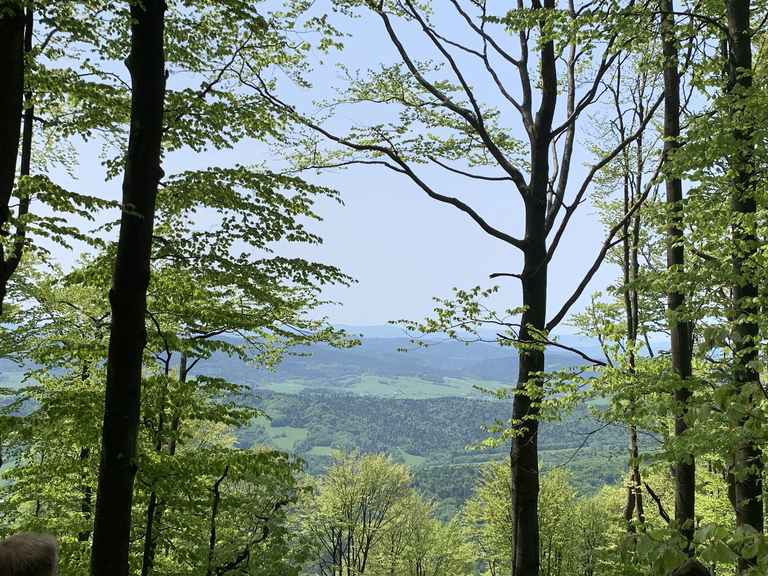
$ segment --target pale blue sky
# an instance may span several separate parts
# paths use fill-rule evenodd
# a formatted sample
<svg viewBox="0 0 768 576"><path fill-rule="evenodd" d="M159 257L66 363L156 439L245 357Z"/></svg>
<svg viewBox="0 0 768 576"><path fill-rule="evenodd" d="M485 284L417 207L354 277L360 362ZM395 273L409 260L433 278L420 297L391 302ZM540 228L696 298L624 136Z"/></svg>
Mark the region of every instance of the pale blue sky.
<svg viewBox="0 0 768 576"><path fill-rule="evenodd" d="M342 302L342 306L326 306L321 310L333 323L356 325L379 325L398 318L421 319L430 314L434 306L431 296L450 297L452 287L465 288L498 284L503 288L491 303L498 310L520 305L519 282L512 278L487 279L493 272L519 272L521 260L516 250L488 236L468 217L454 208L431 200L410 181L383 168L359 167L324 175L306 174L307 179L339 190L345 205L319 198L316 209L325 221L309 223L310 229L324 238L322 246L286 245L281 250L285 255L298 256L335 265L359 281L351 287L328 287L323 294L326 299ZM603 240L601 227L589 206L583 206L581 215L572 222L571 232L562 243L550 269L550 317L566 299L594 258ZM441 192L461 194L497 224L514 233L519 231L517 192L512 189L502 192L452 190L451 177L441 185ZM68 183L82 192L118 198L121 179L103 183L98 175L97 146L81 146L82 162L80 180ZM617 268L607 267L599 274L579 306L588 301L589 295L615 279ZM246 148L235 152L236 161L266 159L265 152ZM189 153L170 159L165 168L178 167L197 160ZM56 251L64 262L73 260L75 254Z"/></svg>
<svg viewBox="0 0 768 576"><path fill-rule="evenodd" d="M512 278L487 279L492 272L520 272L520 257L516 250L486 235L465 215L453 208L433 201L407 179L378 167L360 167L321 175L305 174L306 179L340 190L345 206L321 199L316 209L325 222L312 224L310 228L326 240L320 247L287 246L284 253L336 265L360 282L350 288L330 287L323 292L325 298L341 302L343 306L328 306L319 311L336 324L375 325L399 318L421 319L433 310L432 296L450 297L452 287L465 288L498 284L503 288L490 305L500 310L520 305L519 282ZM586 204L574 220L550 267L550 317L558 310L592 262L603 240L602 227ZM432 174L441 193L458 196L472 205L493 224L518 237L522 234L519 217L523 206L510 182L504 189L473 186L471 190L454 176ZM355 21L355 36L346 40L348 50L336 57L354 68L375 68L380 60L392 57L392 52L378 32L374 22ZM189 152L174 153L165 163L166 172L195 168L203 165L270 162L272 158L264 147L242 142L233 151L213 152L197 157ZM98 164L98 144L78 145L82 162L77 183L66 183L85 193L118 198L121 178L104 185ZM575 310L580 309L592 293L614 280L618 270L605 267L597 276ZM319 66L320 55L314 55L318 69L314 82L323 89L338 80L333 66ZM312 110L311 98L331 97L321 89L307 93L291 89L287 94L307 110ZM585 160L577 158L575 172ZM342 120L359 121L343 115ZM71 260L73 255L62 255L65 260Z"/></svg>

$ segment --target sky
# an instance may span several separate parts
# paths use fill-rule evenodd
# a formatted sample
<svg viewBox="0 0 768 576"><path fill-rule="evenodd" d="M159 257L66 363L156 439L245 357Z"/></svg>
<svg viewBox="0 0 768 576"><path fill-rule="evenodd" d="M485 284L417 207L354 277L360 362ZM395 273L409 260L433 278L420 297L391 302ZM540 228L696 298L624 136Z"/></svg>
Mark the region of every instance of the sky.
<svg viewBox="0 0 768 576"><path fill-rule="evenodd" d="M520 305L519 281L509 276L490 280L488 275L500 272L519 273L522 260L515 249L486 235L470 218L452 207L431 200L405 177L379 167L358 167L323 174L303 174L307 180L339 190L343 205L327 199L319 199L316 211L324 221L310 224L310 229L325 239L321 246L280 246L280 251L288 256L298 256L334 265L358 281L352 287L325 287L322 297L340 304L321 307L316 313L327 316L331 323L361 326L382 324L399 319L419 320L430 315L435 305L432 297L450 298L453 287L462 288L500 286L500 291L488 305L499 312ZM589 205L582 205L550 266L549 295L550 318L569 296L597 255L603 240L603 230ZM492 225L520 237L522 204L511 183L494 188L477 184L470 187L459 177L427 170L425 174L443 194L455 195L475 207ZM356 21L355 36L345 39L347 49L338 56L351 68L373 68L394 55L380 34L375 22ZM209 164L274 162L274 154L260 145L245 142L232 151L207 153L201 158L188 151L172 154L166 162L166 172ZM99 145L78 143L81 161L77 183L69 181L70 186L102 196L119 197L120 178L104 184L98 159ZM619 270L606 266L597 276L573 310L580 310L593 292L602 289L616 278ZM311 54L317 70L313 80L321 88L337 81L338 71L330 63L320 64L321 54ZM333 96L321 89L308 94L297 91L288 94L308 110L313 109L309 99ZM589 159L577 156L575 172ZM72 261L75 255L58 252L63 261ZM558 332L569 333L574 329L563 327ZM56 177L67 180L60 170ZM342 116L342 120L360 121Z"/></svg>
<svg viewBox="0 0 768 576"><path fill-rule="evenodd" d="M435 304L431 297L450 298L453 288L468 289L478 285L485 287L499 285L500 291L490 302L491 308L500 311L521 305L519 280L508 277L489 279L490 274L501 272L520 272L521 260L516 250L484 233L470 218L454 208L432 200L405 178L381 170L357 169L322 178L340 191L345 206L326 201L317 209L325 220L314 227L324 240L323 245L313 250L300 249L314 259L338 266L346 273L357 279L358 283L349 288L330 288L323 293L327 298L341 302L343 306L328 306L322 310L335 323L357 325L376 325L399 319L419 320L431 314ZM573 221L573 231L562 244L550 268L550 316L564 303L593 261L603 241L602 229L587 205L584 214ZM519 204L515 203L516 191L510 189L495 199L491 193L474 193L475 203L496 220L509 223L504 230L519 233ZM593 283L574 311L588 302L591 294L613 280L619 270L606 266ZM453 193L448 180L442 192ZM564 328L561 333L572 332Z"/></svg>
<svg viewBox="0 0 768 576"><path fill-rule="evenodd" d="M399 319L419 320L431 314L435 306L432 297L449 298L454 287L462 289L500 285L500 292L488 303L492 309L501 311L521 305L520 282L507 276L490 280L489 275L500 272L519 273L523 262L517 250L487 235L469 217L454 208L431 199L406 177L381 167L365 166L318 175L305 173L303 177L339 190L345 206L325 202L318 210L325 221L315 228L325 241L316 251L318 260L336 265L359 282L350 288L329 288L323 295L344 305L323 308L333 324L376 325ZM339 59L349 70L378 70L382 63L400 61L378 18L369 14L351 21L339 22L339 27L354 33L344 38L345 50L338 55L309 54L315 69L313 93L291 93L298 110L312 112L308 99L333 98L322 90L330 85L344 86L333 58ZM549 317L554 315L571 294L596 257L604 240L604 230L590 205L584 204L577 211L550 267L549 294ZM512 183L485 185L418 164L413 168L440 193L460 198L479 212L490 224L516 237L523 237L522 202ZM503 114L509 114L510 103L498 99L498 93L476 61L455 50L454 57L482 101L499 107ZM395 120L395 115L387 116L380 104L340 108L331 126L359 126ZM417 25L403 29L407 48L421 61L439 62L445 60L421 39ZM572 311L577 311L589 302L591 295L615 280L620 270L605 265ZM435 2L433 20L457 40L464 42L462 23L445 19L447 3ZM574 194L590 158L579 152L573 161L570 196ZM501 125L520 126L515 111L500 119ZM514 79L513 70L498 62L498 72ZM562 325L559 333L572 333L574 329ZM503 1L497 5L502 14L509 6ZM521 129L512 135L525 140Z"/></svg>
<svg viewBox="0 0 768 576"><path fill-rule="evenodd" d="M331 323L358 326L374 326L401 319L420 320L430 315L435 306L433 297L450 298L453 288L468 289L478 285L485 287L499 285L500 289L488 305L500 312L520 305L519 281L509 277L489 279L490 274L501 272L520 272L521 260L516 250L484 233L469 217L452 207L432 200L407 179L382 168L359 167L320 175L306 174L307 180L339 190L343 205L327 198L318 198L315 211L324 220L307 222L309 229L323 238L322 246L282 245L277 249L282 255L303 258L334 265L358 281L351 286L327 286L321 297L339 304L323 306L317 313L328 317ZM603 240L603 231L592 208L584 205L550 266L550 317L555 313L577 285L597 254ZM520 233L520 204L515 190L459 190L463 184L446 177L439 188L444 193L462 196L498 227L514 234ZM119 197L120 178L104 183L98 175L97 146L81 144L82 167L92 166L92 171L83 170L78 181L69 184L101 196ZM605 265L574 309L578 311L589 299L590 295L615 279L619 269ZM256 146L235 151L236 161L268 160L270 154ZM186 154L172 158L169 163L180 168L195 159ZM72 262L77 254L56 249L57 256L64 262ZM560 334L573 333L573 328L561 327Z"/></svg>

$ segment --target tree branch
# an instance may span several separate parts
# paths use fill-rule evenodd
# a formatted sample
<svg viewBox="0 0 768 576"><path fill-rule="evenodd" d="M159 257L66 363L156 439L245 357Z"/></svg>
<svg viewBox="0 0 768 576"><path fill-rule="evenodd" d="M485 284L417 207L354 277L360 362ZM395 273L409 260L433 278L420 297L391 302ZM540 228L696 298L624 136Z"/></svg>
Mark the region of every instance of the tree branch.
<svg viewBox="0 0 768 576"><path fill-rule="evenodd" d="M265 540L269 534L269 524L278 510L284 506L288 505L289 501L284 500L274 502L266 517L259 516L263 521L260 534L249 541L244 548L235 559L221 566L217 567L216 572L217 576L221 575L234 570L240 566L240 564L250 557L250 548L255 545Z"/></svg>
<svg viewBox="0 0 768 576"><path fill-rule="evenodd" d="M671 521L670 517L664 508L662 503L660 499L656 494L650 487L647 482L643 482L649 494L656 503L660 514L663 519L668 523L672 522Z"/></svg>
<svg viewBox="0 0 768 576"><path fill-rule="evenodd" d="M528 191L528 186L522 173L512 165L490 136L485 129L480 112L470 88L458 73L455 63L451 60L452 66L464 88L473 103L474 112L456 104L444 93L422 75L412 60L393 28L387 14L380 9L378 13L384 24L391 41L399 53L402 60L416 81L428 92L438 99L445 108L461 116L478 134L489 151L502 168L507 172L515 183L520 193L524 195ZM443 47L431 35L430 38L444 54L447 58L451 59ZM424 31L428 33L428 26Z"/></svg>
<svg viewBox="0 0 768 576"><path fill-rule="evenodd" d="M587 190L593 179L598 172L609 163L630 144L639 138L654 115L657 109L663 100L663 92L652 107L637 129L631 136L620 143L606 156L591 167L573 201L566 209L565 215L548 250L547 256L544 262L545 265L551 260L558 245L564 233L570 219L578 206L583 200ZM553 227L554 221L548 224Z"/></svg>
<svg viewBox="0 0 768 576"><path fill-rule="evenodd" d="M514 237L491 226L471 207L457 198L446 196L435 192L431 187L418 177L412 169L400 156L396 151L386 147L378 145L359 144L334 135L305 117L295 113L293 109L268 91L264 85L261 89L262 95L275 105L287 110L294 112L297 120L331 141L361 152L375 152L387 156L399 167L397 171L406 175L430 197L435 200L451 205L464 212L468 215L489 235L522 250L524 243L519 239Z"/></svg>

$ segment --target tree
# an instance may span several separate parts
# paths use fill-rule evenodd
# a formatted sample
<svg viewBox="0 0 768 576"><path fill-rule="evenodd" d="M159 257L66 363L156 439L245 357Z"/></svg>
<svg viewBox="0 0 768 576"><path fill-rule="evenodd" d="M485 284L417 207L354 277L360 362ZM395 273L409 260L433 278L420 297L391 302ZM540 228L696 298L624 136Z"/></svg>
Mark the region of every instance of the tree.
<svg viewBox="0 0 768 576"><path fill-rule="evenodd" d="M75 132L87 138L93 131L104 127L103 104L122 97L122 90L111 90L102 82L105 76L86 62L75 62L67 56L84 45L91 45L106 55L107 44L97 31L109 26L104 17L105 7L101 2L64 2L53 3L3 2L0 8L0 27L3 39L0 49L3 109L7 111L0 122L0 229L3 242L0 246L0 310L5 300L10 279L16 272L26 251L36 252L35 258L49 254L41 239L67 247L72 238L90 245L99 241L69 223L66 216L73 215L92 221L93 213L115 203L61 188L46 173L48 168L57 164L72 168L72 152L67 141ZM33 201L40 202L57 213L52 215L35 215L29 210ZM77 102L95 97L101 106L78 107Z"/></svg>
<svg viewBox="0 0 768 576"><path fill-rule="evenodd" d="M762 239L757 216L765 205L764 193L755 176L765 157L764 140L755 132L754 81L762 82L752 63L754 30L750 29L750 19L763 17L759 10L750 10L750 4L726 3L725 9L702 6L691 12L691 19L710 29L723 50L709 56L700 65L698 86L707 93L715 95L701 114L691 114L684 145L672 155L670 174L690 178L695 184L689 193L688 208L682 211L679 201L670 228L678 254L673 260L679 269L684 246L681 224L688 217L689 252L709 274L687 274L676 283L679 288L689 277L698 283L688 291L700 290L709 294L705 312L697 313L705 327L699 337L699 355L717 363L719 368L707 370L706 376L716 389L711 399L699 399L700 405L717 405L719 424L712 426L712 418L703 418L702 425L721 430L720 453L728 466L737 521L736 539L763 531L761 451L759 445L764 434L759 423L765 399L759 384L761 364L757 363L759 349L764 338L756 307L761 298L762 266L755 264ZM691 387L684 383L676 395L684 414L690 408L686 389ZM739 570L745 570L757 561L754 553L739 558ZM693 502L689 487L687 509L683 516L691 519ZM692 306L688 311L672 319L690 323ZM690 414L678 426L681 430L696 419ZM681 453L691 467L691 454ZM667 33L669 39L675 31L668 26ZM711 139L713 133L721 134L721 138ZM688 471L686 484L693 482ZM689 528L687 534L689 542L693 534ZM701 166L711 166L709 173ZM671 56L671 45L665 49Z"/></svg>
<svg viewBox="0 0 768 576"><path fill-rule="evenodd" d="M301 563L301 548L288 544L288 533L283 525L285 510L300 493L294 476L301 463L280 452L248 453L232 449L229 426L245 426L263 412L247 406L246 388L205 375L205 359L218 352L272 367L292 345L336 337L336 332L302 316L316 301L314 280L287 288L279 284L292 267L331 280L339 272L298 260L288 263L278 257L274 267L259 271L270 260L225 259L216 251L227 243L244 241L235 235L194 241L195 252L188 251L190 230L174 225L183 214L201 206L191 201L187 208L161 211L157 230L177 230L153 251L153 270L148 299L148 346L145 351L137 464L138 487L133 491L131 569L144 572L190 566L222 573L236 570L242 564L270 566L270 573L297 571ZM62 535L62 565L82 574L93 528L92 497L99 450L98 423L102 420L104 365L109 325L109 308L103 297L110 278L105 264L115 248L108 244L105 255L85 260L69 275L30 273L12 283L14 302L23 303L15 329L5 338L24 342L26 349L16 351L23 360L40 365L29 375L39 383L21 390L17 401L4 409L6 444L17 465L7 472L6 517L16 529L45 529ZM287 234L301 235L302 203L288 202L274 188L270 206L260 210L281 217ZM211 522L209 495L215 484L218 489L217 534L228 534L228 545L208 544ZM253 211L244 194L242 207L229 206L231 219L246 225ZM179 263L166 265L170 244ZM209 191L206 201L213 204L223 198ZM250 242L263 241L256 227ZM244 340L220 339L242 333ZM59 478L54 488L42 479ZM199 265L185 265L195 254ZM163 194L176 191L169 185Z"/></svg>
<svg viewBox="0 0 768 576"><path fill-rule="evenodd" d="M172 28L164 29L166 3L131 4L130 10L110 4L97 9L109 22L96 45L77 47L85 53L97 53L104 66L85 59L86 74L112 81L84 94L85 108L101 121L95 128L108 133L107 139L117 143L118 155L105 161L112 177L125 167L120 235L116 251L111 296L110 334L103 435L92 570L96 573L126 573L133 483L136 470L136 450L143 358L146 339L146 291L150 281L150 263L157 188L163 175L160 164L163 153L186 146L199 151L206 146L229 147L233 140L279 133L280 113L264 114L264 107L246 106L230 90L242 73L232 66L238 57L245 58L261 47L258 42L273 33L279 36L283 32L268 30L266 20L245 3L227 3L238 19L203 17L207 7L199 6L195 17L170 8ZM209 73L213 62L216 69L197 91L187 86L174 90L166 90L166 67L177 66L199 76ZM250 61L265 66L278 53L281 65L288 69L297 62L296 52L270 41L260 57ZM275 258L271 272L293 269L296 275L291 279L300 283L313 276L312 267L301 269L303 261ZM130 44L130 55L127 61L132 81L123 83L119 73L109 69L109 63L124 57ZM75 123L61 132L89 136L93 127ZM230 191L255 171L238 169ZM130 121L130 136L127 147L120 137L124 120ZM132 95L130 114L121 98L127 85ZM115 22L132 22L130 41ZM266 225L267 236L277 237L280 223ZM57 34L59 21L51 19L46 32ZM309 205L299 198L297 208L309 214ZM296 238L318 240L316 236L300 231ZM15 16L2 22L13 26L19 13L8 11ZM164 43L169 42L171 58L165 61ZM72 7L69 3L60 3L64 17ZM329 267L321 276L339 276ZM209 42L212 33L225 47ZM4 164L6 175L12 167L10 161ZM227 115L226 110L237 110L237 114ZM206 184L216 185L212 177Z"/></svg>
<svg viewBox="0 0 768 576"><path fill-rule="evenodd" d="M418 493L413 492L403 504L403 514L399 522L389 528L379 544L373 549L373 556L366 573L376 576L444 576L473 573L474 559L471 546L465 540L457 522L453 521L444 524L434 517L435 507L433 502L424 500Z"/></svg>
<svg viewBox="0 0 768 576"><path fill-rule="evenodd" d="M148 0L131 6L131 52L126 62L132 82L131 124L123 186L123 212L110 292L111 320L107 365L105 402L91 564L91 575L96 576L116 575L127 576L129 569L129 550L133 484L137 468L137 449L144 347L146 343L146 293L150 278L150 263L157 191L163 173L160 167L165 97L164 17L166 6L164 0Z"/></svg>
<svg viewBox="0 0 768 576"><path fill-rule="evenodd" d="M755 398L752 402L762 402L754 387L762 389L759 373L755 363L758 359L760 278L755 275L755 260L760 253L756 219L758 208L764 204L758 201L759 188L755 173L758 160L753 146L754 130L746 112L753 86L752 73L751 13L749 0L734 0L726 3L728 32L727 43L728 50L726 94L729 118L733 123L731 137L736 150L729 158L731 181L730 186L732 246L731 261L734 279L731 289L732 297L733 363L733 384L739 393ZM748 527L761 534L764 526L763 514L762 451L755 439L745 439L736 448L734 456L734 499L736 511L736 523L738 527ZM740 554L739 569L745 570L756 562ZM747 416L736 423L740 427L746 426Z"/></svg>
<svg viewBox="0 0 768 576"><path fill-rule="evenodd" d="M381 117L392 110L393 119L374 124L361 120L344 134L305 116L299 119L315 133L297 147L312 152L292 154L299 168L310 169L346 166L353 163L382 165L404 176L430 197L460 210L486 233L519 252L523 261L521 272L494 274L516 278L521 282L522 305L515 311L520 320L513 324L490 317L489 322L511 327L507 342L517 346L521 362L510 423L513 529L512 575L538 575L538 475L537 424L543 391L544 349L550 331L557 326L584 289L612 240L608 239L585 280L576 283L574 294L557 313L547 320L547 269L572 217L595 174L639 134L635 133L593 163L581 184L573 185L571 167L580 119L602 94L601 87L628 42L613 25L635 10L611 4L558 7L554 1L534 2L497 14L485 2L428 6L410 2L338 2L341 11L375 17L399 58L368 75L348 74L348 85L328 108L334 111L348 104L378 103ZM522 207L519 221L499 226L462 198L442 192L435 171L466 181L468 190L480 184L516 191ZM444 313L430 328L438 331L475 326L476 317L452 318ZM422 44L410 45L406 39L409 25L421 35ZM292 111L296 109L267 90L259 89L277 105ZM655 109L652 105L640 126L642 131ZM327 151L321 139L340 145ZM445 65L431 65L429 58L436 58ZM510 34L519 42L515 49ZM514 74L518 80L506 82Z"/></svg>
<svg viewBox="0 0 768 576"><path fill-rule="evenodd" d="M510 537L511 531L511 520L509 510L509 491L505 466L500 462L492 462L482 468L478 482L473 489L475 496L467 501L462 514L462 523L468 540L476 546L483 567L490 576L501 574L506 570L512 550Z"/></svg>
<svg viewBox="0 0 768 576"><path fill-rule="evenodd" d="M392 463L391 456L367 454L347 453L342 450L333 454L333 462L326 473L317 478L314 490L302 503L301 520L303 528L315 544L315 555L310 564L322 575L362 574L390 569L393 561L392 546L404 551L406 546L402 539L411 536L405 530L411 520L418 517L425 521L424 514L418 514L421 500L412 487L413 476L405 465ZM379 568L373 567L379 554Z"/></svg>
<svg viewBox="0 0 768 576"><path fill-rule="evenodd" d="M571 474L566 470L556 468L542 475L542 487L539 513L541 534L539 555L542 574L549 576L563 576L573 574L589 574L595 572L601 550L608 546L608 520L610 512L606 510L594 511L596 502L606 502L596 497L595 501L579 497L570 482ZM467 503L461 514L461 521L467 539L474 544L484 573L493 576L504 573L508 567L511 543L508 537L510 520L509 510L510 498L506 466L500 462L491 462L482 468L480 477L474 489L475 494Z"/></svg>
<svg viewBox="0 0 768 576"><path fill-rule="evenodd" d="M421 531L416 533L417 537L406 554L407 566L400 572L412 576L443 576L466 575L474 573L474 560L471 547L464 539L458 522L454 521L443 524L433 519Z"/></svg>
<svg viewBox="0 0 768 576"><path fill-rule="evenodd" d="M152 419L161 414L167 424L154 431L153 446L156 452L159 438L173 445L188 437L179 426L188 422L190 433L204 416L188 410L196 393L206 389L213 418L235 425L249 410L234 412L236 405L221 400L240 391L215 379L184 381L158 377L150 349L170 368L176 359L189 363L183 374L200 359L220 350L272 366L296 342L335 339L338 334L323 323L302 318L302 313L318 304L317 284L350 281L335 268L299 259L269 255L272 243L282 240L316 243L321 240L296 219L313 218L311 194L333 194L295 178L269 172L259 167L206 168L167 178L161 199L157 200L161 154L185 146L200 150L206 146L227 147L244 136L261 139L278 133L281 114L239 99L232 90L243 73L233 68L233 58L258 54L260 67L278 59L287 70L302 58L273 39L282 35L283 21L271 29L249 4L234 2L229 5L239 16L239 21L221 12L215 21L201 4L198 12L169 11L172 27L163 31L165 5L135 6L133 54L129 60L134 96L132 113L128 114L118 74L91 64L92 72L115 83L86 93L95 103L85 109L100 110L101 127L118 145L118 155L106 162L110 174L116 175L126 158L121 239L93 261L66 278L63 285L107 288L110 258L116 258L111 296L114 311L91 315L112 335L96 339L113 347L107 362L108 386L104 451L91 444L79 441L77 465L89 471L81 477L83 497L76 500L83 549L90 537L92 458L103 457L100 507L97 503L93 572L128 572L134 474L156 487L157 470L137 468L148 463L145 452L137 452L144 431L138 429L140 415ZM75 348L70 357L47 358L47 366L76 370L65 376L75 382L84 366L89 384L103 384L101 369L106 356L84 358L85 348ZM91 304L66 295L63 302L50 302L50 294L35 295L54 310L42 326L28 325L32 332L61 330L62 310L71 304L78 311L105 303L90 291ZM128 37L108 26L105 41L94 49L104 61L123 57ZM166 88L164 67L177 67L203 78L200 88ZM219 211L222 230L196 229L189 216L206 204ZM179 395L162 406L139 405L142 378L148 382L145 400L162 398L161 389L175 387ZM47 398L38 420L67 393L43 388L30 394ZM128 149L120 141L121 121L132 115L142 130L132 130ZM213 336L238 332L248 339L248 346L239 346ZM33 459L45 439L38 438L26 446ZM237 254L232 245L243 242L253 252ZM158 532L148 531L148 559ZM157 289L150 297L149 316L145 316L147 287ZM169 61L163 59L164 40L171 46ZM92 327L87 319L78 325L86 334ZM129 16L117 8L112 21ZM245 481L234 469L226 476ZM138 143L148 129L151 142ZM155 273L162 272L153 285L150 262ZM122 502L122 509L111 504L113 496ZM241 562L249 556L243 549L237 555ZM230 562L224 555L216 571ZM73 440L69 434L59 435L64 443ZM122 531L108 527L119 523ZM61 288L55 281L46 285Z"/></svg>
<svg viewBox="0 0 768 576"><path fill-rule="evenodd" d="M5 111L0 122L0 225L6 227L10 220L10 204L15 185L25 88L25 60L31 40L32 13L31 9L25 10L21 3L5 2L0 7L2 14L0 18L0 62L0 75L3 87L0 103ZM11 246L3 246L0 255L1 260L0 275L0 304L2 304L6 283L18 263L13 252L7 260L4 251ZM31 136L31 108L25 118L25 155L28 163L30 150L26 145L27 131Z"/></svg>

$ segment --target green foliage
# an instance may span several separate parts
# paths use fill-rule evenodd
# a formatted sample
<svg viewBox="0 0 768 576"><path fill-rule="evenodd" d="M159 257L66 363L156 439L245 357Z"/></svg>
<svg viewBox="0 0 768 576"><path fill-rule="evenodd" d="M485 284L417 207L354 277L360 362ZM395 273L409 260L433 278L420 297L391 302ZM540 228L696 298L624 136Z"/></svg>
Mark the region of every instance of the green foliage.
<svg viewBox="0 0 768 576"><path fill-rule="evenodd" d="M416 576L426 570L435 574L467 573L471 568L472 560L454 524L443 525L430 517L434 506L423 500L412 486L413 477L406 466L396 464L383 455L348 453L342 450L333 454L333 462L326 472L316 479L313 492L305 497L300 508L300 522L302 529L316 545L310 563L311 569L320 574L407 574Z"/></svg>
<svg viewBox="0 0 768 576"><path fill-rule="evenodd" d="M233 449L232 426L242 426L262 412L239 403L244 390L223 380L201 376L195 379L148 354L143 397L137 485L134 501L135 543L131 562L140 571L147 535L146 517L150 509L155 515L154 565L157 570L183 571L191 567L222 566L234 561L269 523L270 539L253 543L249 549L251 568L281 566L285 574L296 573L303 560L303 547L294 542L284 525L286 508L302 493L295 477L303 462L283 452ZM26 294L28 309L27 321L7 336L26 335L26 358L40 366L29 373L35 383L18 391L16 400L3 409L4 456L15 462L5 473L4 515L7 531L40 530L60 534L62 568L73 574L86 574L100 440L108 317L102 291L93 285L62 282L60 277L40 277ZM211 550L212 490L220 478L216 522L218 539ZM167 338L164 353L170 356L173 350ZM80 269L82 279L88 277L87 266ZM188 356L187 371L194 360ZM162 315L155 309L154 320ZM174 342L184 344L183 336ZM173 325L162 325L167 332Z"/></svg>
<svg viewBox="0 0 768 576"><path fill-rule="evenodd" d="M435 510L417 494L402 459L445 465L501 457L500 442L521 433L532 417L509 421L509 402L381 400L343 396L252 398L244 385L221 377L207 361L223 354L271 370L306 343L350 344L342 334L306 315L322 303L320 286L353 281L334 267L279 255L279 242L320 243L305 223L319 220L312 199L336 193L262 166L201 166L171 172L177 151L225 150L243 142L277 142L299 168L346 165L353 162L382 163L402 173L431 164L461 175L519 185L532 168L527 143L516 137L505 108L520 110L537 99L504 87L495 71L490 78L502 92L502 106L480 102L455 60L444 63L412 58L362 74L342 67L346 86L328 106L334 110L351 103L387 105L383 117L353 126L341 139L351 147L325 151L311 135L297 145L285 133L297 114L274 96L280 75L307 89L305 55L316 46L322 53L341 44L327 15L305 15L306 1L274 13L243 0L168 3L166 45L168 88L165 99L164 152L169 173L160 190L149 304L132 568L161 573L204 572L295 574L304 567L310 539L321 572L343 567L373 574L467 573L474 554L491 575L504 570L509 556L508 471L499 461L486 466L458 524L435 521ZM681 37L705 39L692 53L687 85L699 93L700 110L685 118L684 144L664 165L660 179L685 177L690 191L681 208L689 267L663 270L664 235L671 213L650 195L640 214L646 224L633 241L645 260L637 274L611 287L574 321L604 344L605 368L532 375L515 393L531 399L544 422L537 436L544 455L540 500L542 574L670 573L686 556L678 527L652 514L621 540L619 491L605 490L590 498L576 496L590 473L593 492L617 472L586 458L623 449L614 428L595 432L596 421L619 422L652 439L629 464L640 464L663 509L673 508L668 463L697 457L699 503L694 553L723 572L741 556L768 572L768 551L763 536L748 525L734 526L727 487L762 471L762 457L738 463L733 451L765 443L765 236L766 81L761 27L751 30L756 63L747 88L723 74L726 55L708 53L721 42L722 7L703 3L675 25ZM47 245L86 242L95 252L67 272L28 265L11 287L0 346L5 357L26 362L29 379L8 398L1 412L4 469L3 531L48 530L61 536L63 573L86 574L100 431L109 312L106 296L114 251L109 224L92 234L70 220L89 220L117 204L63 187L45 172L59 163L74 173L73 142L101 140L107 177L119 175L125 156L130 87L121 62L128 50L127 7L109 2L32 3L38 36L27 58L26 85L36 112L34 174L17 178L14 196L45 204L54 214L11 217L1 239L10 254L23 234L35 266L48 256ZM478 3L461 8L460 19L479 22L481 47L463 46L463 57L479 56L486 69L490 28L523 35L528 50L552 45L556 60L576 64L561 88L589 84L596 70L626 47L643 53L623 60L622 77L636 74L637 87L619 83L612 105L650 104L660 59L652 13L631 5L571 9L521 6L490 14ZM526 308L494 314L483 302L498 290L477 288L437 301L436 316L422 323L403 323L411 330L476 341L487 324L500 328L499 343L525 353L551 347L548 333L515 322ZM601 170L596 205L609 228L626 215L627 203L610 199L632 180L649 182L661 151L650 130L632 152L626 148ZM297 435L289 447L307 456L340 443L391 457L339 453L302 505L303 537L286 510L303 495L299 458L268 449L237 450L232 444L263 444L283 428ZM682 386L667 357L641 339L686 321L694 322L695 376L684 384L695 393L685 407L673 402L671 393ZM431 28L437 6L386 2L372 15L420 25L436 46L445 40ZM748 175L747 198L757 209L737 212L728 202L738 175ZM446 469L419 472L421 490L443 498ZM630 294L637 294L638 339L629 339L624 307ZM330 562L323 552L343 530L355 544ZM453 508L465 498L475 469L468 466L451 495ZM664 295L672 290L686 293L686 307L667 315ZM373 4L355 1L333 4L344 15L369 10ZM731 290L748 285L759 287L755 296L733 303ZM624 131L637 129L643 116L636 110L619 121ZM503 58L528 76L527 53ZM673 417L685 411L688 431L674 436ZM566 124L553 139L555 158L560 141L574 138ZM467 453L464 446L481 444L491 431L490 450ZM579 460L573 460L573 437L587 437ZM417 376L443 385L444 373L426 370ZM584 398L608 403L608 408L578 409ZM518 241L491 227L495 237L517 246ZM556 466L568 461L578 473L572 477ZM259 419L267 411L276 417L267 430ZM752 8L755 24L765 16L763 5ZM399 365L390 375L411 375L411 369ZM607 259L620 263L625 255L616 250ZM511 394L505 387L493 394L503 400ZM592 58L605 46L607 61Z"/></svg>
<svg viewBox="0 0 768 576"><path fill-rule="evenodd" d="M484 573L493 576L503 571L508 564L512 549L511 538L511 530L509 480L508 466L501 462L493 462L482 469L479 480L474 489L475 496L467 502L462 514L462 521L467 539L475 545L477 556L481 559Z"/></svg>
<svg viewBox="0 0 768 576"><path fill-rule="evenodd" d="M592 497L578 497L570 481L571 475L566 469L554 469L542 475L539 495L540 543L539 555L542 573L550 576L570 574L594 575L615 573L617 566L611 559L609 552L612 534L612 513L609 494L605 490ZM491 576L505 573L512 549L511 538L509 461L505 463L492 462L482 469L472 497L461 512L460 520L466 537L475 547L475 554L481 562L482 573Z"/></svg>
<svg viewBox="0 0 768 576"><path fill-rule="evenodd" d="M194 370L202 360L218 352L273 369L290 347L320 341L346 345L344 335L306 314L323 302L318 297L321 284L352 282L336 268L272 253L278 242L320 243L320 237L306 228L307 220L320 220L312 211L313 195L335 196L335 192L259 167L217 167L201 164L200 168L167 175L158 198L148 306L137 479L134 500L131 570L136 573L251 573L298 574L306 548L287 531L286 512L303 491L296 478L303 461L280 451L234 449L232 431L264 413L243 403L245 387ZM65 243L70 237L89 242L99 253L85 257L69 272L31 268L11 289L15 313L4 332L7 348L32 367L29 383L2 411L4 457L15 464L6 470L4 531L45 530L61 535L62 569L72 574L87 574L103 407L105 361L110 319L107 298L115 246L106 236L114 227L109 223L94 234L77 229L61 216L45 219L26 217L28 231ZM170 3L166 25L166 62L169 74L164 123L164 155L180 150L227 149L242 140L259 141L281 137L288 115L239 90L246 83L261 84L261 71L278 66L295 79L307 45L284 42L296 14L261 16L253 4L234 0L224 3ZM68 147L70 139L104 138L106 177L116 177L123 169L130 101L123 61L128 45L126 6L60 4L56 9L40 7L38 32L50 34L43 66L31 67L30 84L37 95L36 112L47 121L40 139L55 151L42 161L62 159L75 169ZM63 190L42 174L19 180L20 194L43 200L57 210L89 219L93 211L116 205ZM328 29L320 18L311 25Z"/></svg>

